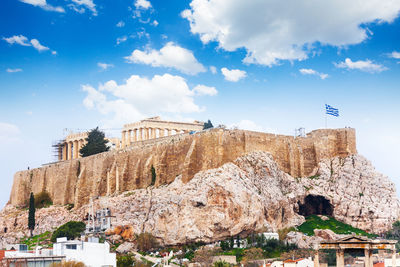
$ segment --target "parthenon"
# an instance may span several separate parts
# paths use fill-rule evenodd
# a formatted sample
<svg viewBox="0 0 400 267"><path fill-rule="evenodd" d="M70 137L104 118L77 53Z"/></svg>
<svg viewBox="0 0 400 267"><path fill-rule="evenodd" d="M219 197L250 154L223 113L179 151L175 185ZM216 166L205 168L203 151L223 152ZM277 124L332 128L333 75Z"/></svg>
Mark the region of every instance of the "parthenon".
<svg viewBox="0 0 400 267"><path fill-rule="evenodd" d="M204 123L199 121L194 121L193 123L183 122L162 121L160 117L154 117L146 119L133 123L124 125L122 132L121 145L121 149L131 145L133 142L147 140L182 133L188 133L192 131L199 131L203 129Z"/></svg>
<svg viewBox="0 0 400 267"><path fill-rule="evenodd" d="M148 140L176 134L187 133L194 131L199 131L203 129L204 123L199 121L189 122L181 122L165 121L158 117L154 117L146 119L133 123L124 125L122 131L122 138L106 138L109 142L111 149L122 149L128 147L135 142ZM81 157L79 151L86 143L86 139L88 136L88 132L82 132L80 133L71 133L63 140L58 145L58 159L59 161L75 159Z"/></svg>

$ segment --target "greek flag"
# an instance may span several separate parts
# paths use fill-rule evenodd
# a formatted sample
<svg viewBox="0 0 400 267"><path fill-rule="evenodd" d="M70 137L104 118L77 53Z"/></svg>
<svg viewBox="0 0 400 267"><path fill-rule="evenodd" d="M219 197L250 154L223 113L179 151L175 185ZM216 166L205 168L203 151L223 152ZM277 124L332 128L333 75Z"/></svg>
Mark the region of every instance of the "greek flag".
<svg viewBox="0 0 400 267"><path fill-rule="evenodd" d="M326 113L326 114L331 115L337 117L339 117L339 111L338 109L326 104L325 103Z"/></svg>

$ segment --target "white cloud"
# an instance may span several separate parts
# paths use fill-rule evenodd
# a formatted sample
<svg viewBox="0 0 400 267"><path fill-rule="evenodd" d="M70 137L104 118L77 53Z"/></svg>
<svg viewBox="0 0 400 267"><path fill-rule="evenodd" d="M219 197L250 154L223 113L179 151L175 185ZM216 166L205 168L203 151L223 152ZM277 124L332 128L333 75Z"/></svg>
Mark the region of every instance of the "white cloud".
<svg viewBox="0 0 400 267"><path fill-rule="evenodd" d="M400 52L394 51L388 55L391 56L389 57L396 59L400 59Z"/></svg>
<svg viewBox="0 0 400 267"><path fill-rule="evenodd" d="M98 64L97 62L98 67L99 67L103 70L108 70L106 69L110 68L115 66L112 64L103 63L99 62Z"/></svg>
<svg viewBox="0 0 400 267"><path fill-rule="evenodd" d="M321 73L312 69L307 69L301 68L303 69L299 69L299 72L304 75L314 75L318 76L323 80L329 77L329 75L327 74Z"/></svg>
<svg viewBox="0 0 400 267"><path fill-rule="evenodd" d="M109 122L114 125L140 119L147 116L151 116L163 113L174 114L200 112L204 109L200 107L194 101L197 94L201 91L204 93L206 87L196 86L197 89L190 89L184 78L168 74L163 75L156 75L152 78L141 77L137 75L133 75L122 84L118 84L112 80L100 85L98 90L89 85L82 86L83 91L88 93L83 103L86 108L96 110L102 114L108 116ZM213 90L208 89L208 94Z"/></svg>
<svg viewBox="0 0 400 267"><path fill-rule="evenodd" d="M117 45L119 45L121 43L126 41L127 40L127 36L121 36L123 37L118 37L116 41Z"/></svg>
<svg viewBox="0 0 400 267"><path fill-rule="evenodd" d="M191 0L190 9L183 11L181 15L189 21L191 32L199 35L202 42L207 43L214 41L218 43L219 47L227 51L233 51L243 48L248 52L243 62L270 66L278 64L280 60L305 60L313 49L313 45L318 44L340 47L360 43L368 37L368 30L364 24L371 23L393 22L399 14L400 8L400 1L394 0L360 0L350 1L346 0L326 1L315 0L303 1L294 0L282 1L274 1L270 0L260 1L226 0Z"/></svg>
<svg viewBox="0 0 400 267"><path fill-rule="evenodd" d="M84 13L85 9L83 8L86 8L92 11L93 15L97 17L97 13L96 6L93 1L94 0L70 0L74 3L70 5L76 12L80 13Z"/></svg>
<svg viewBox="0 0 400 267"><path fill-rule="evenodd" d="M171 67L176 69L182 72L187 74L194 75L198 73L206 71L205 67L200 63L196 59L191 51L174 44L173 42L169 42L162 48L159 51L155 50L150 50L144 51L138 50L134 50L131 55L125 58L131 63L140 63L150 65L156 67Z"/></svg>
<svg viewBox="0 0 400 267"><path fill-rule="evenodd" d="M386 70L388 69L384 66L379 64L374 63L370 60L368 59L364 61L361 60L353 62L350 58L346 58L344 62L334 63L334 65L338 68L342 68L350 70L356 69L362 71L372 73L378 73Z"/></svg>
<svg viewBox="0 0 400 267"><path fill-rule="evenodd" d="M30 41L33 47L40 52L44 51L49 50L49 48L40 44L40 43L37 39L33 39Z"/></svg>
<svg viewBox="0 0 400 267"><path fill-rule="evenodd" d="M236 128L244 130L257 131L262 132L263 130L263 128L262 127L258 125L254 122L250 120L241 120L241 121L230 126L229 128Z"/></svg>
<svg viewBox="0 0 400 267"><path fill-rule="evenodd" d="M6 38L5 37L1 38L10 44L14 44L15 43L24 46L30 46L31 44L27 42L28 40L28 38L22 35L14 35L14 36Z"/></svg>
<svg viewBox="0 0 400 267"><path fill-rule="evenodd" d="M125 26L125 22L124 21L120 21L115 25L118 27L124 27Z"/></svg>
<svg viewBox="0 0 400 267"><path fill-rule="evenodd" d="M193 90L197 95L206 95L213 96L217 94L218 93L215 87L211 87L203 85L198 85L194 87Z"/></svg>
<svg viewBox="0 0 400 267"><path fill-rule="evenodd" d="M53 50L52 52L51 50L52 55L57 55L57 52Z"/></svg>
<svg viewBox="0 0 400 267"><path fill-rule="evenodd" d="M245 78L247 76L246 71L243 71L238 69L234 69L230 70L224 67L225 68L221 68L221 71L224 76L225 80L233 82L236 82L240 80L241 79Z"/></svg>
<svg viewBox="0 0 400 267"><path fill-rule="evenodd" d="M53 11L63 13L65 12L64 8L60 7L61 6L55 7L51 5L47 4L46 0L19 0L24 3L34 5L32 6L37 6L47 11Z"/></svg>
<svg viewBox="0 0 400 267"><path fill-rule="evenodd" d="M212 74L216 74L217 72L217 70L215 66L210 66L209 68Z"/></svg>
<svg viewBox="0 0 400 267"><path fill-rule="evenodd" d="M134 4L137 9L148 9L152 7L151 3L149 2L151 1L143 0L136 0Z"/></svg>
<svg viewBox="0 0 400 267"><path fill-rule="evenodd" d="M19 134L20 136L20 131L18 127L16 125L2 122L0 122L0 145L9 145L10 143L14 143L20 141Z"/></svg>
<svg viewBox="0 0 400 267"><path fill-rule="evenodd" d="M154 20L152 23L153 26L158 26L159 24L157 20Z"/></svg>
<svg viewBox="0 0 400 267"><path fill-rule="evenodd" d="M17 68L13 69L7 68L7 70L5 70L9 73L13 73L20 72L24 71L20 68Z"/></svg>

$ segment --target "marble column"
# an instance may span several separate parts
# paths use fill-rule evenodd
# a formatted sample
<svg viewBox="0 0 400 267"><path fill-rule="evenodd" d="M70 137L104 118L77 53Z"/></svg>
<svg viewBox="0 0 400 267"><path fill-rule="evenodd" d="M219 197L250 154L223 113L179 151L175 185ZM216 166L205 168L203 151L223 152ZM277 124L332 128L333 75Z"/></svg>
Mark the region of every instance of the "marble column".
<svg viewBox="0 0 400 267"><path fill-rule="evenodd" d="M151 128L151 138L154 139L156 138L156 128Z"/></svg>
<svg viewBox="0 0 400 267"><path fill-rule="evenodd" d="M316 252L314 256L314 267L319 267L320 266L319 263L319 252L317 249Z"/></svg>
<svg viewBox="0 0 400 267"><path fill-rule="evenodd" d="M396 266L397 262L396 254L396 250L395 247L392 251L392 267L396 267L397 265Z"/></svg>
<svg viewBox="0 0 400 267"><path fill-rule="evenodd" d="M62 148L63 156L63 160L67 160L67 143L64 142Z"/></svg>
<svg viewBox="0 0 400 267"><path fill-rule="evenodd" d="M337 261L336 266L339 267L344 267L344 250L342 249L337 249L336 252L336 263Z"/></svg>
<svg viewBox="0 0 400 267"><path fill-rule="evenodd" d="M144 133L142 137L142 140L148 140L148 128L143 128L143 131Z"/></svg>
<svg viewBox="0 0 400 267"><path fill-rule="evenodd" d="M372 267L371 264L371 252L369 248L365 248L367 249L364 249L365 258L364 262L365 260L365 267Z"/></svg>
<svg viewBox="0 0 400 267"><path fill-rule="evenodd" d="M137 129L133 129L132 132L133 130L133 137L132 138L133 142L136 142L137 140Z"/></svg>
<svg viewBox="0 0 400 267"><path fill-rule="evenodd" d="M167 129L167 136L171 136L172 134L172 130L171 129Z"/></svg>
<svg viewBox="0 0 400 267"><path fill-rule="evenodd" d="M127 136L125 142L126 140L126 146L130 146L131 144L131 131L133 130L129 129L127 132Z"/></svg>
<svg viewBox="0 0 400 267"><path fill-rule="evenodd" d="M78 142L76 139L74 142L73 140L73 159L79 158L78 157L79 153Z"/></svg>
<svg viewBox="0 0 400 267"><path fill-rule="evenodd" d="M123 129L121 139L122 144L121 142L122 149L123 148L125 148L125 132Z"/></svg>
<svg viewBox="0 0 400 267"><path fill-rule="evenodd" d="M159 128L159 137L164 137L165 133L165 129L161 128L160 130Z"/></svg>
<svg viewBox="0 0 400 267"><path fill-rule="evenodd" d="M67 145L67 160L71 160L72 158L72 142L68 142Z"/></svg>
<svg viewBox="0 0 400 267"><path fill-rule="evenodd" d="M81 158L80 151L80 150L83 146L83 140L81 139L82 140L78 140L78 158Z"/></svg>

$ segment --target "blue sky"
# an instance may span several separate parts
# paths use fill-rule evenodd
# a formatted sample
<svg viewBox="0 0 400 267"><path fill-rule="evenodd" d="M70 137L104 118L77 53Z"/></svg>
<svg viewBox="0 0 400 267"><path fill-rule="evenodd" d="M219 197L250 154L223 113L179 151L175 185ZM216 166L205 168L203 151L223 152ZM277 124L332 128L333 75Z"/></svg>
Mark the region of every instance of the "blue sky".
<svg viewBox="0 0 400 267"><path fill-rule="evenodd" d="M357 129L358 151L372 161L378 170L387 175L399 186L400 172L397 166L400 147L399 75L400 65L400 3L391 0L335 1L326 2L289 0L285 1L197 0L190 1L120 0L1 0L0 8L0 178L4 185L0 188L0 207L7 202L14 172L55 160L51 152L51 144L65 135L67 129L75 131L86 130L99 126L111 136L120 136L119 131L123 124L156 115L175 120L211 120L215 125L222 124L233 127L286 134L293 134L295 128L304 127L309 131L325 126L324 103L339 108L340 118L328 118L328 128L351 126Z"/></svg>

